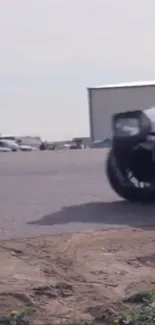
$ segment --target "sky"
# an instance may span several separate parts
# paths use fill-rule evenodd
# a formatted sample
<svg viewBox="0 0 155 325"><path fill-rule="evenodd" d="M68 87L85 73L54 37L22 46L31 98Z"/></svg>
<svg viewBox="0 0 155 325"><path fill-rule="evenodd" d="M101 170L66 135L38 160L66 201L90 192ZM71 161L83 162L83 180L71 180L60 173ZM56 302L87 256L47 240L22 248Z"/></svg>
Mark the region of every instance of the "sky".
<svg viewBox="0 0 155 325"><path fill-rule="evenodd" d="M87 87L110 83L143 80L155 80L155 43L154 39L155 25L155 0L49 0L0 0L0 132L4 135L40 135L43 140L65 140L73 137L89 135L89 121L87 91Z"/></svg>

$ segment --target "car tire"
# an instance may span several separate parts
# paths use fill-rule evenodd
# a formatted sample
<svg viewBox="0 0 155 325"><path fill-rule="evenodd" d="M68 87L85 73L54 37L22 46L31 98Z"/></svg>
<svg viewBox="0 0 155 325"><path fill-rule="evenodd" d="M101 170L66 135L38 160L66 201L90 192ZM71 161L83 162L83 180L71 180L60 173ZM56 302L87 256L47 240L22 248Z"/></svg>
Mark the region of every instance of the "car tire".
<svg viewBox="0 0 155 325"><path fill-rule="evenodd" d="M117 160L114 154L113 150L112 150L108 153L108 157L106 163L106 174L110 185L113 190L121 197L126 200L134 202L155 202L155 188L139 188L134 186L130 181L131 180L124 179L123 173L121 171L118 165Z"/></svg>

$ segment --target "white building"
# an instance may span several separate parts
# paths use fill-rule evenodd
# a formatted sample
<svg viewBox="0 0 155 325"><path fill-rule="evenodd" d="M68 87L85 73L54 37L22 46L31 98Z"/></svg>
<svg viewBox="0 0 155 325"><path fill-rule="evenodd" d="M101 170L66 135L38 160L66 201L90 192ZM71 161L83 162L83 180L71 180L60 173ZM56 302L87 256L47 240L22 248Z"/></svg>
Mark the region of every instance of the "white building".
<svg viewBox="0 0 155 325"><path fill-rule="evenodd" d="M155 106L155 81L151 81L147 82L139 82L116 84L112 85L108 85L92 88L88 88L89 116L90 114L90 132L92 141L102 140L106 137L111 137L111 116L116 113L119 112L137 110L143 110L150 107Z"/></svg>
<svg viewBox="0 0 155 325"><path fill-rule="evenodd" d="M40 137L38 136L34 137L36 136L21 136L19 139L21 140L21 144L24 145L28 145L34 147L39 147L41 145L42 141Z"/></svg>

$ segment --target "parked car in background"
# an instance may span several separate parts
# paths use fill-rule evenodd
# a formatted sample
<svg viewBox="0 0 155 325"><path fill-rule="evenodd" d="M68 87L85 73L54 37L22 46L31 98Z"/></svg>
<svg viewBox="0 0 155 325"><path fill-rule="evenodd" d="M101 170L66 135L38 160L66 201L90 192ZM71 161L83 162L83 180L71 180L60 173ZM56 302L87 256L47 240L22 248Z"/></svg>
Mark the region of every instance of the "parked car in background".
<svg viewBox="0 0 155 325"><path fill-rule="evenodd" d="M42 151L45 151L47 148L45 141L44 143L43 141L40 145L39 149Z"/></svg>
<svg viewBox="0 0 155 325"><path fill-rule="evenodd" d="M16 142L17 141L12 140L0 139L0 148L4 148L3 149L5 148L5 151L7 151L6 148L10 150L11 151L17 152L18 151L32 151L32 147L31 146L21 145Z"/></svg>
<svg viewBox="0 0 155 325"><path fill-rule="evenodd" d="M92 144L91 148L110 148L112 144L112 140L109 138L105 138L102 140L94 141Z"/></svg>
<svg viewBox="0 0 155 325"><path fill-rule="evenodd" d="M21 151L28 151L29 152L36 149L37 148L32 148L31 146L25 145L19 145Z"/></svg>
<svg viewBox="0 0 155 325"><path fill-rule="evenodd" d="M20 146L13 140L5 140L1 139L0 142L0 148L7 148L11 150L12 151L17 152L15 151L20 151Z"/></svg>
<svg viewBox="0 0 155 325"><path fill-rule="evenodd" d="M74 143L73 142L70 146L70 149L82 149L82 144Z"/></svg>
<svg viewBox="0 0 155 325"><path fill-rule="evenodd" d="M11 152L13 151L9 148L5 147L0 147L0 152Z"/></svg>
<svg viewBox="0 0 155 325"><path fill-rule="evenodd" d="M66 143L64 145L63 143L62 149L70 149L71 145L72 144Z"/></svg>

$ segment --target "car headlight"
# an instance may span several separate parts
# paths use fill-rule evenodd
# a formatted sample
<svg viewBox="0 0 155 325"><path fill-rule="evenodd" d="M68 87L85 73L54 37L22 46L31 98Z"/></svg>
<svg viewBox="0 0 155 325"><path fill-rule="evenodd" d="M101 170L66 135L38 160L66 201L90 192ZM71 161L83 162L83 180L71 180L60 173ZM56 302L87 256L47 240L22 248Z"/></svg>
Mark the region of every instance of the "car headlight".
<svg viewBox="0 0 155 325"><path fill-rule="evenodd" d="M138 134L139 134L140 131L139 120L135 118L120 118L115 120L114 131L116 136L134 136Z"/></svg>

